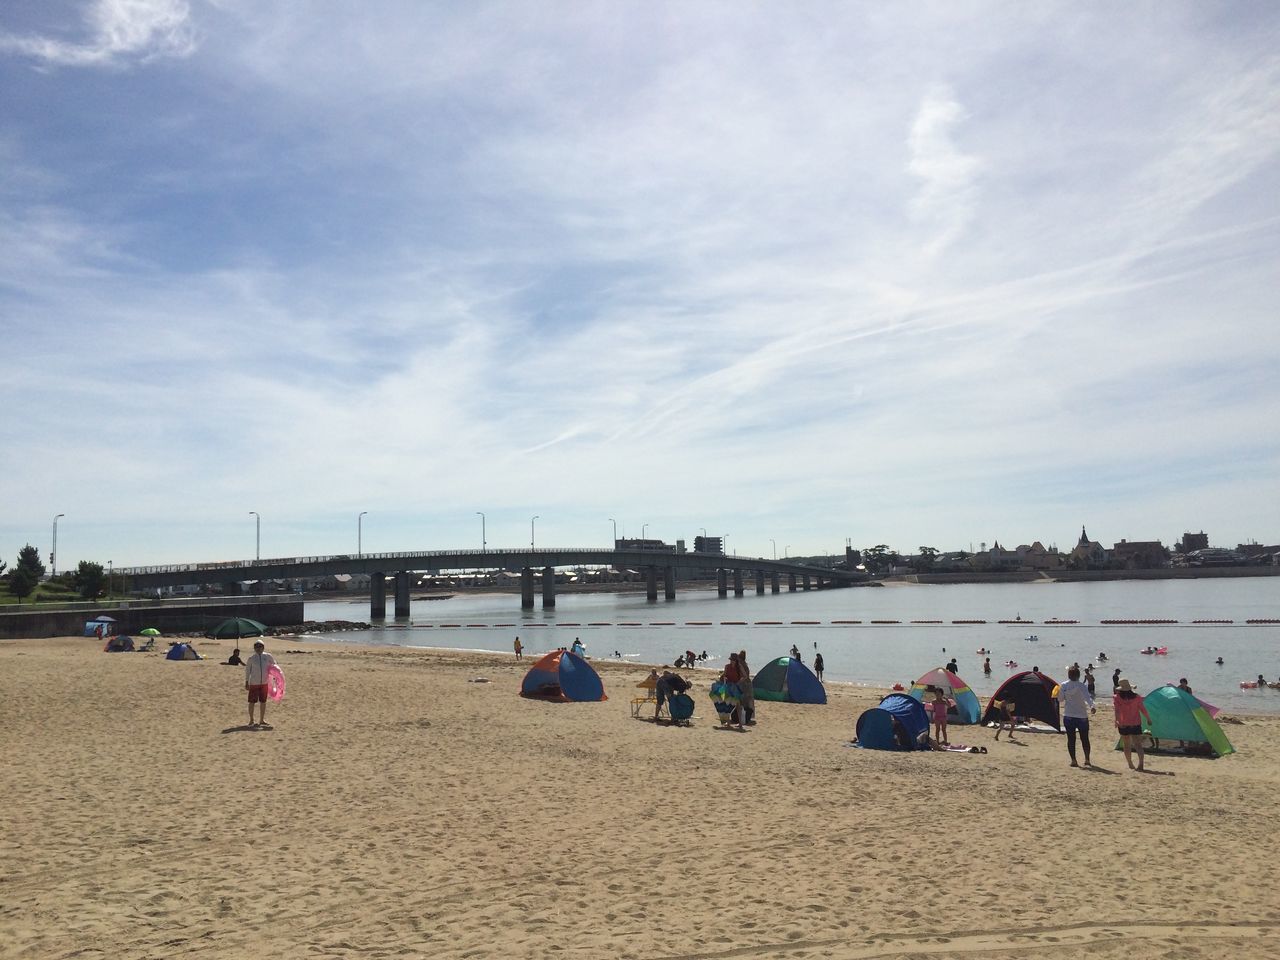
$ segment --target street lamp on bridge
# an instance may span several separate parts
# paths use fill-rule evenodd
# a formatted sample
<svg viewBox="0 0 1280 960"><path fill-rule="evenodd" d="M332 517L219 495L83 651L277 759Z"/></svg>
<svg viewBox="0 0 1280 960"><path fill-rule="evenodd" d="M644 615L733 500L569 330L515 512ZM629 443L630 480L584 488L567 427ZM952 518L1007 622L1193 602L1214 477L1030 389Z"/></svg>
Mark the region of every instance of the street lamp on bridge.
<svg viewBox="0 0 1280 960"><path fill-rule="evenodd" d="M789 558L789 544L784 547L784 559Z"/></svg>
<svg viewBox="0 0 1280 960"><path fill-rule="evenodd" d="M358 515L358 558L362 558L362 517L368 513L368 511L361 511Z"/></svg>
<svg viewBox="0 0 1280 960"><path fill-rule="evenodd" d="M617 523L616 519L612 518L606 518L610 520L613 525L613 545L616 549L617 543Z"/></svg>
<svg viewBox="0 0 1280 960"><path fill-rule="evenodd" d="M249 511L249 514L255 516L255 560L260 559L260 515L255 511Z"/></svg>
<svg viewBox="0 0 1280 960"><path fill-rule="evenodd" d="M643 541L646 536L647 527L647 523L642 524L642 533L641 540Z"/></svg>
<svg viewBox="0 0 1280 960"><path fill-rule="evenodd" d="M531 550L535 549L536 537L536 520L540 518L540 515L534 515L531 519Z"/></svg>
<svg viewBox="0 0 1280 960"><path fill-rule="evenodd" d="M478 511L475 512L481 517L482 523L482 553L487 552L486 523L485 513Z"/></svg>
<svg viewBox="0 0 1280 960"><path fill-rule="evenodd" d="M772 545L773 555L773 559L776 560L776 540L770 537L770 541Z"/></svg>
<svg viewBox="0 0 1280 960"><path fill-rule="evenodd" d="M51 564L51 579L56 578L56 563L57 535L58 519L66 515L61 513L53 517L52 538L52 546L50 558Z"/></svg>

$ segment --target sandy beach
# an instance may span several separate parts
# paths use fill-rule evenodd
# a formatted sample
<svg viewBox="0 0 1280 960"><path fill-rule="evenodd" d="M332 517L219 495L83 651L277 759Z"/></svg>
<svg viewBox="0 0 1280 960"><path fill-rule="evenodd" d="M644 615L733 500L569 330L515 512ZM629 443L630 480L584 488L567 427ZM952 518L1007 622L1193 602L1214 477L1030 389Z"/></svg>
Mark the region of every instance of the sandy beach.
<svg viewBox="0 0 1280 960"><path fill-rule="evenodd" d="M706 692L711 672L696 671L696 718L688 729L634 720L628 705L644 669L601 663L608 703L550 704L516 696L527 663L486 654L269 640L288 679L288 697L269 709L270 730L247 729L242 669L219 665L234 644L202 642L203 662L168 662L161 653L105 655L92 639L0 641L5 827L0 838L0 956L7 958L468 958L854 958L900 957L1209 958L1280 955L1280 911L1270 854L1280 792L1280 719L1254 716L1224 727L1239 753L1220 759L1152 757L1148 775L1130 773L1114 745L1109 707L1094 722L1094 772L1069 767L1062 736L1030 733L1011 745L985 729L953 728L952 739L987 746L989 754L894 754L849 748L856 716L884 691L832 684L827 706L760 703L758 726L744 734L720 729Z"/></svg>

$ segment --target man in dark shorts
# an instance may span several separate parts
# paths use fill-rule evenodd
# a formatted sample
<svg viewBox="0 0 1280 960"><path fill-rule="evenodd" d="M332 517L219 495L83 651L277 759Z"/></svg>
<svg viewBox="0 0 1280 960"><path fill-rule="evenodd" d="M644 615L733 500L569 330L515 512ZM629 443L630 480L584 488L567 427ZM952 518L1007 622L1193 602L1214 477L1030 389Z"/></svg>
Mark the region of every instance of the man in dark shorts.
<svg viewBox="0 0 1280 960"><path fill-rule="evenodd" d="M260 638L254 642L254 652L245 662L246 673L245 688L248 694L249 723L251 727L265 726L265 712L268 695L268 672L276 663L274 657L265 652L264 642ZM254 722L254 703L259 704L259 720Z"/></svg>

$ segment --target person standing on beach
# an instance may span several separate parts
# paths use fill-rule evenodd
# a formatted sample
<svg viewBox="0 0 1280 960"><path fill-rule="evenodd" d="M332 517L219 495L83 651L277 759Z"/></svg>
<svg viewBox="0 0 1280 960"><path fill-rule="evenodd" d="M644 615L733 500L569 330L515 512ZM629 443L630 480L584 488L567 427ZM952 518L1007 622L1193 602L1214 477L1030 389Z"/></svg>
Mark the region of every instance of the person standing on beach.
<svg viewBox="0 0 1280 960"><path fill-rule="evenodd" d="M1141 718L1145 718L1150 724L1150 717L1140 696L1133 689L1128 679L1121 679L1118 683L1113 699L1116 726L1121 737L1125 758L1129 768L1140 772L1144 770L1144 747L1142 741L1142 729ZM1132 751L1136 748L1139 762L1135 769L1131 756Z"/></svg>
<svg viewBox="0 0 1280 960"><path fill-rule="evenodd" d="M246 677L245 686L248 696L249 723L251 727L266 726L265 717L265 710L268 697L268 672L276 663L275 657L265 652L265 643L259 638L254 644L254 652L245 662ZM254 722L254 703L259 704L259 720Z"/></svg>
<svg viewBox="0 0 1280 960"><path fill-rule="evenodd" d="M744 723L748 725L755 725L755 705L753 681L745 650L741 650L738 655L738 665L740 672L739 686L741 691L740 698L743 714Z"/></svg>
<svg viewBox="0 0 1280 960"><path fill-rule="evenodd" d="M949 745L947 726L947 713L949 705L941 689L937 687L930 687L933 699L930 705L934 729L934 740L943 745Z"/></svg>
<svg viewBox="0 0 1280 960"><path fill-rule="evenodd" d="M515 659L520 660L522 659L522 654L523 646L518 636L516 636L513 644Z"/></svg>
<svg viewBox="0 0 1280 960"><path fill-rule="evenodd" d="M817 678L821 683L823 681L824 665L824 660L821 653L815 653L814 666L814 671Z"/></svg>
<svg viewBox="0 0 1280 960"><path fill-rule="evenodd" d="M724 681L726 685L726 700L733 705L729 717L729 723L736 723L739 732L745 730L744 721L744 713L741 703L741 688L742 672L739 662L739 654L731 653L724 671Z"/></svg>
<svg viewBox="0 0 1280 960"><path fill-rule="evenodd" d="M1073 665L1068 671L1068 681L1060 685L1056 697L1062 705L1063 726L1067 735L1067 747L1072 767L1079 766L1076 755L1076 740L1079 735L1084 757L1084 766L1090 767L1089 717L1097 711L1092 693L1087 685L1080 681L1080 669Z"/></svg>

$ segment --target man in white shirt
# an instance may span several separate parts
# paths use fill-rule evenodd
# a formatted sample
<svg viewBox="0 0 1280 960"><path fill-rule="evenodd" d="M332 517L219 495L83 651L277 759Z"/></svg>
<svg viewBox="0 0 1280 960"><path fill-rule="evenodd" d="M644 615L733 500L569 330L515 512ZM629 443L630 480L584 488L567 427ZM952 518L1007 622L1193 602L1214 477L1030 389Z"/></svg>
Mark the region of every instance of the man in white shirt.
<svg viewBox="0 0 1280 960"><path fill-rule="evenodd" d="M1093 697L1086 684L1080 681L1080 669L1073 666L1068 671L1068 681L1060 685L1056 696L1062 705L1063 722L1067 737L1068 750L1073 768L1079 765L1076 758L1076 736L1079 735L1084 756L1084 766L1090 767L1089 716L1096 712Z"/></svg>
<svg viewBox="0 0 1280 960"><path fill-rule="evenodd" d="M254 653L245 660L246 673L245 688L248 693L248 702L250 727L265 726L265 710L268 697L268 672L276 663L274 657L266 652L264 642L260 638L254 642ZM259 703L259 721L254 721L254 703Z"/></svg>

